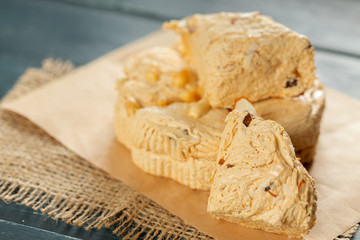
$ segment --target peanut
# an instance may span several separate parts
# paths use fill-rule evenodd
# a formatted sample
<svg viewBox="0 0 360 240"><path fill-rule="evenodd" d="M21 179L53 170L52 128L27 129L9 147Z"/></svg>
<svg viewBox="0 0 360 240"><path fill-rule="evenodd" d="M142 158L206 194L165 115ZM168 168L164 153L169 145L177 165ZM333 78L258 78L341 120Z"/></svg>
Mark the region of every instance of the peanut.
<svg viewBox="0 0 360 240"><path fill-rule="evenodd" d="M179 98L184 102L192 102L196 101L200 99L200 96L197 94L196 89L188 89L190 90L185 90L181 92Z"/></svg>
<svg viewBox="0 0 360 240"><path fill-rule="evenodd" d="M141 105L135 100L137 99L131 98L125 102L125 106L127 113L128 116L134 115L135 114L137 110L141 108Z"/></svg>
<svg viewBox="0 0 360 240"><path fill-rule="evenodd" d="M160 97L157 101L158 106L163 107L164 107L170 104L171 102L172 104L172 101L164 97Z"/></svg>
<svg viewBox="0 0 360 240"><path fill-rule="evenodd" d="M146 80L149 82L157 82L159 80L160 76L159 70L154 66L153 68L149 69L146 73Z"/></svg>
<svg viewBox="0 0 360 240"><path fill-rule="evenodd" d="M124 74L123 74L117 78L117 80L115 89L118 91L120 91L123 85L128 79L128 77Z"/></svg>
<svg viewBox="0 0 360 240"><path fill-rule="evenodd" d="M199 101L193 104L194 105L190 107L188 114L192 117L196 119L206 114L210 109L210 105L206 98L204 98Z"/></svg>
<svg viewBox="0 0 360 240"><path fill-rule="evenodd" d="M173 86L180 88L184 87L189 81L189 75L187 70L185 69L184 69L179 72L176 72L172 77L172 82Z"/></svg>

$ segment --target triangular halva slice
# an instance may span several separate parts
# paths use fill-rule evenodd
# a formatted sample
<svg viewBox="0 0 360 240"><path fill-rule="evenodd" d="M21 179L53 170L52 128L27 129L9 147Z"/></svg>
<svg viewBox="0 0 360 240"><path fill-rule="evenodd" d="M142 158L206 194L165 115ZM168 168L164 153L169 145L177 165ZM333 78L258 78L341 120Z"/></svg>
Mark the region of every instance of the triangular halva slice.
<svg viewBox="0 0 360 240"><path fill-rule="evenodd" d="M306 170L296 157L293 146L289 137L282 126L276 122L258 117L255 108L245 99L241 99L236 104L236 108L226 117L226 126L222 136L218 157L218 166L215 173L208 203L208 211L212 216L234 222L246 227L261 229L280 234L286 234L293 237L300 237L309 232L315 222L317 193L314 186L314 181Z"/></svg>

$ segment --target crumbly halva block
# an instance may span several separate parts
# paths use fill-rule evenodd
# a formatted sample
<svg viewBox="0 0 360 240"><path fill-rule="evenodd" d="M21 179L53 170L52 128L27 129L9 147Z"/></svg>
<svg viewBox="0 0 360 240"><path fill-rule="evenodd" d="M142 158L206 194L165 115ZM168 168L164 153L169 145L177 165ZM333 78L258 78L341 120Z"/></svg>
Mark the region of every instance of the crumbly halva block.
<svg viewBox="0 0 360 240"><path fill-rule="evenodd" d="M224 126L223 121L228 113L227 109L212 109L205 115L198 119L191 118L188 114L191 105L187 103L174 103L164 107L155 106L138 109L134 115L128 116L125 108L123 104L123 100L119 99L115 116L115 127L118 140L130 149L132 154L132 161L141 169L146 172L159 176L168 177L193 189L197 189L210 190L210 179L213 171L216 166L216 156L221 135Z"/></svg>
<svg viewBox="0 0 360 240"><path fill-rule="evenodd" d="M145 50L134 55L124 64L126 71L119 79L117 88L119 93L115 111L115 129L118 140L132 150L132 160L144 171L155 175L169 177L194 189L210 189L210 178L216 166L216 158L222 132L225 126L224 121L230 110L223 108L213 108L209 106L206 98L197 99L200 95L195 98L188 94L188 100L180 97L182 93L197 88L197 84L192 75L185 75L181 73L191 71L183 60L179 58L178 53L170 48L155 48ZM262 117L280 122L289 133L294 142L295 147L303 162L311 161L319 133L320 120L324 104L324 93L319 83L300 96L288 98L269 99L253 103ZM152 72L155 66L157 70L157 80L145 78L148 72ZM143 71L141 75L136 75L139 71ZM164 61L167 59L175 59L171 61Z"/></svg>
<svg viewBox="0 0 360 240"><path fill-rule="evenodd" d="M182 38L183 48L183 54L192 66L197 70L199 78L199 84L203 87L204 95L209 101L210 105L214 107L231 107L237 98L245 96L253 102L269 98L280 97L289 97L302 94L305 90L312 87L315 79L314 50L308 38L292 31L286 27L255 11L254 13L239 13L197 14L181 20L173 20L164 24L163 28L172 30L180 34Z"/></svg>
<svg viewBox="0 0 360 240"><path fill-rule="evenodd" d="M119 78L117 88L124 98L126 98L142 107L155 106L165 106L173 102L183 101L188 102L197 101L200 97L197 88L197 78L195 73L183 59L177 51L167 47L153 47L139 52L133 55L123 64L124 74Z"/></svg>
<svg viewBox="0 0 360 240"><path fill-rule="evenodd" d="M218 166L215 172L208 202L208 212L214 217L237 223L243 226L296 237L300 237L309 232L315 222L317 194L314 181L296 157L290 138L281 125L271 120L265 120L258 116L254 107L245 99L241 99L234 110L227 116L225 129L222 135L218 157Z"/></svg>

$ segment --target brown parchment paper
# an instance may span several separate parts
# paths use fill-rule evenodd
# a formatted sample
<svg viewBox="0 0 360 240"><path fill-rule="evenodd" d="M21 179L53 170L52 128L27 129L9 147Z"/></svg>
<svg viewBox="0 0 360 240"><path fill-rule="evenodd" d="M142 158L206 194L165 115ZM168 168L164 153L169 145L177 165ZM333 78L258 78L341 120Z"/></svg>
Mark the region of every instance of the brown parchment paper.
<svg viewBox="0 0 360 240"><path fill-rule="evenodd" d="M3 107L23 115L38 125L71 150L130 186L141 192L201 231L218 239L287 239L287 236L273 234L258 230L243 228L237 225L211 218L205 211L209 192L192 190L169 179L153 176L139 170L131 161L130 152L123 146L116 142L113 127L113 110L116 97L115 84L117 75L121 72L121 62L133 53L150 46L163 46L172 43L175 38L171 33L157 32L131 44L110 53L78 69L56 81L38 89L14 101L5 103ZM322 126L322 130L315 159L309 170L315 180L319 198L316 225L304 239L327 239L334 238L345 231L360 220L360 102L328 88L327 90L327 104Z"/></svg>

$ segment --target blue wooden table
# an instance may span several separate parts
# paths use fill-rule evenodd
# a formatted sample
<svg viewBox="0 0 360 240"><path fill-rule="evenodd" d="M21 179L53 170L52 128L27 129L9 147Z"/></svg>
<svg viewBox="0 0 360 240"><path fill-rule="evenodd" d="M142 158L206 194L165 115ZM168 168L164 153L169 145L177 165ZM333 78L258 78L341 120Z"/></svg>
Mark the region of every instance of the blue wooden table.
<svg viewBox="0 0 360 240"><path fill-rule="evenodd" d="M112 50L155 30L159 29L163 21L175 18L179 18L196 13L206 13L224 11L253 11L258 10L291 28L310 37L316 50L317 73L325 85L332 87L356 98L360 99L360 1L350 0L319 0L311 1L291 0L272 0L268 1L252 0L231 0L227 1L199 0L195 1L187 0L178 1L172 0L136 0L130 1L120 0L0 0L0 98L4 95L13 85L26 68L33 67L40 67L42 60L49 57L70 60L77 65L82 65ZM6 204L0 200L0 239L119 239L108 229L87 231L49 218L30 208L14 204ZM360 240L360 230L353 238Z"/></svg>

